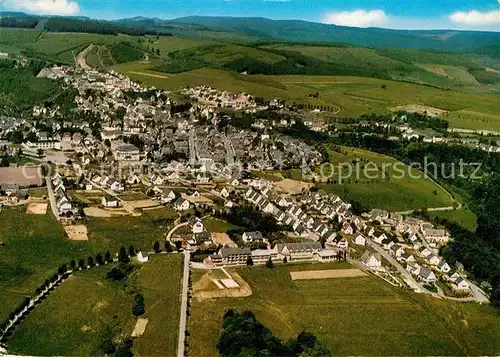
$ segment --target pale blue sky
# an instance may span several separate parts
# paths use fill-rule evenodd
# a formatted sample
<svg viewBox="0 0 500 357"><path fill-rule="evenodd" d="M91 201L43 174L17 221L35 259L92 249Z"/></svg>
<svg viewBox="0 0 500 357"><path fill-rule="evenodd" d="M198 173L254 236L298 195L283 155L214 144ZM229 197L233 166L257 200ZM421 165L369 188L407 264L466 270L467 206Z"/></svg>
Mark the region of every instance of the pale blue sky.
<svg viewBox="0 0 500 357"><path fill-rule="evenodd" d="M297 19L351 26L371 26L391 28L425 29L434 28L485 29L500 32L500 0L342 0L173 0L144 0L140 1L126 0L4 0L3 6L5 10L18 10L32 13L81 15L99 18L112 19L139 16L156 17L168 19L190 15L264 17L275 19Z"/></svg>

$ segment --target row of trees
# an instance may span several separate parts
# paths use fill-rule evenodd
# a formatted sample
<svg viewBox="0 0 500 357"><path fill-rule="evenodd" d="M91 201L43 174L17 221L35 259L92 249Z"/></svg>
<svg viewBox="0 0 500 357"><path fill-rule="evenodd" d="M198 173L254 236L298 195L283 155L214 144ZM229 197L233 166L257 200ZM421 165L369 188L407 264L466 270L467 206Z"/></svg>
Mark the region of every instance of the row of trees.
<svg viewBox="0 0 500 357"><path fill-rule="evenodd" d="M51 17L45 25L44 30L52 32L67 32L90 33L113 35L124 34L133 36L150 35L157 35L158 32L139 27L131 27L118 25L105 21L86 19L80 19L64 17Z"/></svg>

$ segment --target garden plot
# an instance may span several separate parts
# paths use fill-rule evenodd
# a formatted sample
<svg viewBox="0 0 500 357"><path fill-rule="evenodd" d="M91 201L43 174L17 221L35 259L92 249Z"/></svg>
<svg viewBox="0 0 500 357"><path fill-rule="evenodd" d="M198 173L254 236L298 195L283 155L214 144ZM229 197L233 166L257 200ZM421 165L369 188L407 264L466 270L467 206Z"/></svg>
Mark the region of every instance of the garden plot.
<svg viewBox="0 0 500 357"><path fill-rule="evenodd" d="M87 227L84 225L69 225L67 226L63 226L64 230L65 231L67 235L69 240L76 241L89 241Z"/></svg>
<svg viewBox="0 0 500 357"><path fill-rule="evenodd" d="M147 318L138 318L133 331L131 335L131 337L139 337L143 335L145 331L149 321Z"/></svg>

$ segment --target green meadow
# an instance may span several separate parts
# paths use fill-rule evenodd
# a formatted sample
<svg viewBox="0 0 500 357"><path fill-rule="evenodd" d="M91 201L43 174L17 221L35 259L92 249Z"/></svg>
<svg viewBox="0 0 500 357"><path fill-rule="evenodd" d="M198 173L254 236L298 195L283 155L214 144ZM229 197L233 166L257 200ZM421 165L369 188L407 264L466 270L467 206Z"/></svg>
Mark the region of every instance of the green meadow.
<svg viewBox="0 0 500 357"><path fill-rule="evenodd" d="M404 211L435 207L448 207L454 204L449 194L415 168L411 168L390 157L365 150L346 147L341 147L340 152L329 150L330 161L334 170L332 174L330 166L324 166L323 174L330 178L330 183L319 183L315 185L328 192L335 193L348 202L359 201L366 209L379 208L393 211Z"/></svg>
<svg viewBox="0 0 500 357"><path fill-rule="evenodd" d="M107 338L122 342L131 335L136 321L132 313L133 294L139 292L144 296L146 313L141 317L149 319L144 335L134 339L134 354L145 356L173 356L176 352L180 303L180 286L182 271L182 259L180 255L153 256L151 261L145 264L136 266L134 272L123 282L113 282L106 279L106 274L113 266L105 266L82 272L77 272L52 293L47 299L34 310L12 336L9 342L9 352L33 355L66 355L81 356L102 355L101 344Z"/></svg>
<svg viewBox="0 0 500 357"><path fill-rule="evenodd" d="M1 303L0 319L5 319L14 309L24 296L31 296L37 287L54 274L62 263L69 263L72 259L87 258L92 252L91 246L85 242L74 242L67 240L62 228L49 211L46 215L25 215L26 206L15 208L3 208L0 214L0 238L6 245L0 248L0 300L6 304Z"/></svg>
<svg viewBox="0 0 500 357"><path fill-rule="evenodd" d="M368 355L373 356L402 355L422 356L435 355L480 355L497 354L500 348L500 327L497 313L489 306L485 305L456 303L407 292L392 286L373 276L351 278L292 281L289 272L306 269L331 269L332 265L280 265L272 269L261 267L247 267L235 269L250 286L253 294L246 298L223 298L200 301L193 299L189 329L190 335L189 354L195 356L217 356L216 344L224 312L230 308L253 311L261 322L282 339L294 337L303 330L314 333L335 356ZM346 268L342 265L337 268Z"/></svg>

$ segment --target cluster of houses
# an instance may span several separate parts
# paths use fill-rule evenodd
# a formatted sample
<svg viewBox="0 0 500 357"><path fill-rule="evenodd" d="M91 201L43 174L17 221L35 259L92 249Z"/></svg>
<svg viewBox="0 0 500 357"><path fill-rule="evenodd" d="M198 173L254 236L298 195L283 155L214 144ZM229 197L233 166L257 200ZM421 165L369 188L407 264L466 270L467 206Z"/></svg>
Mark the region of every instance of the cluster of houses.
<svg viewBox="0 0 500 357"><path fill-rule="evenodd" d="M452 290L459 294L468 294L470 287L469 283L444 260L439 254L439 248L448 243L451 238L446 230L436 228L430 223L420 219L410 217L404 218L400 215L376 209L366 215L367 221L376 224L365 229L364 233L385 250L411 273L417 280L427 284L434 284L440 276L442 281L449 285ZM394 239L393 231L400 239Z"/></svg>
<svg viewBox="0 0 500 357"><path fill-rule="evenodd" d="M62 177L57 171L51 179L56 205L59 215L63 215L74 214L75 210L66 192L66 188L64 184Z"/></svg>
<svg viewBox="0 0 500 357"><path fill-rule="evenodd" d="M365 128L361 131L364 136L376 136L389 134L388 139L393 141L406 140L412 140L430 143L455 144L479 149L488 152L496 153L500 152L500 147L495 139L485 143L484 137L489 136L494 137L500 135L499 132L476 130L478 131L469 131L463 132L452 128L448 128L448 132L453 134L444 133L440 135L435 131L431 134L425 133L421 130L411 127L407 120L407 114L394 114L393 118L394 122L379 122L375 120L363 120L350 123L348 128L344 122L341 130L344 132L355 132L357 128ZM426 113L429 117L434 115Z"/></svg>
<svg viewBox="0 0 500 357"><path fill-rule="evenodd" d="M208 245L213 243L211 235L205 228L202 220L196 217L192 217L188 220L188 224L192 232L192 238L187 242L190 247L195 248L199 246Z"/></svg>
<svg viewBox="0 0 500 357"><path fill-rule="evenodd" d="M243 196L247 201L259 207L262 212L273 215L278 223L291 229L297 235L315 242L322 242L324 247L333 251L331 260L338 255L338 249L347 253L349 244L347 237L349 237L354 245L365 246L368 239L378 245L402 265L419 281L425 284L434 284L438 276L457 293L466 294L470 287L467 281L451 268L445 260L439 256L439 248L449 242L450 236L447 231L420 219L390 213L383 210L374 209L370 213L359 216L352 213L350 204L344 202L338 196L320 191L308 192L298 196L282 196L273 191L271 183L265 180L254 180L246 190ZM383 256L379 253L366 250L360 260L367 268L377 270L382 269ZM262 254L262 258L255 256L256 261L276 256L271 249L249 254ZM341 228L337 231L332 223L337 222L336 226Z"/></svg>
<svg viewBox="0 0 500 357"><path fill-rule="evenodd" d="M258 107L251 95L244 93L237 94L225 91L221 91L205 86L199 86L197 87L184 89L183 94L202 103L209 104L216 107L228 107L240 110L243 109L254 109Z"/></svg>
<svg viewBox="0 0 500 357"><path fill-rule="evenodd" d="M86 190L92 190L95 186L111 190L115 192L120 192L124 191L124 187L122 182L108 175L102 175L95 173L89 172L90 182L85 185Z"/></svg>

